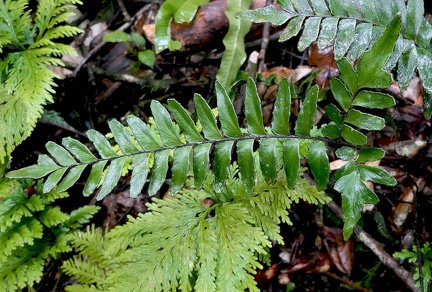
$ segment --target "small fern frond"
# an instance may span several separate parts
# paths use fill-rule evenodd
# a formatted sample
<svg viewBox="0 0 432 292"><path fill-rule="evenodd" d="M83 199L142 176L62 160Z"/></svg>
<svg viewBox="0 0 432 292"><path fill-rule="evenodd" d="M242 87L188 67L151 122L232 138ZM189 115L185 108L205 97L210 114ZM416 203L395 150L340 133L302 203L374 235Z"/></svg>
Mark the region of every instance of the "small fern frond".
<svg viewBox="0 0 432 292"><path fill-rule="evenodd" d="M15 147L28 137L35 126L38 118L42 115L44 105L53 102L52 95L54 91L55 84L53 80L58 77L46 65L64 66L60 58L63 54L77 54L71 46L56 43L55 39L74 36L82 30L68 25L56 26L63 17L71 13L63 11L73 7L73 4L82 2L74 0L39 1L34 23L30 17L30 12L27 8L28 0L20 0L18 1L0 1L0 48L7 46L11 52L0 59L0 72L4 78L4 90L6 95L2 95L1 99L2 108L0 112L0 131L5 134L0 140L0 163L4 163Z"/></svg>
<svg viewBox="0 0 432 292"><path fill-rule="evenodd" d="M89 221L91 215L95 213L100 207L90 206L83 207L86 215L79 218L74 218L62 212L58 206L50 206L50 203L59 198L67 197L67 193L60 193L53 191L46 194L42 194L42 181L33 186L32 182L8 181L4 179L1 184L0 195L1 199L0 204L0 247L0 291L13 291L31 286L42 279L45 262L48 257L57 258L60 254L71 250L70 243L73 233L76 232L76 228ZM29 189L36 193L28 194ZM79 224L74 223L78 220Z"/></svg>
<svg viewBox="0 0 432 292"><path fill-rule="evenodd" d="M424 17L424 4L422 0L394 0L385 2L372 0L356 1L333 0L303 1L277 1L282 10L272 6L237 13L238 17L256 22L264 22L268 21L275 25L287 24L280 37L279 41L286 41L295 36L300 35L298 49L303 52L312 42L317 41L318 48L322 49L334 42L334 54L337 61L345 57L353 64L362 54L375 43L378 38L390 24L396 15L400 15L402 24L401 30L395 48L387 65L388 70L397 67L398 80L402 89L406 89L415 70L418 70L421 79L426 90L432 93L432 77L428 64L432 63L431 43L432 35L432 26Z"/></svg>

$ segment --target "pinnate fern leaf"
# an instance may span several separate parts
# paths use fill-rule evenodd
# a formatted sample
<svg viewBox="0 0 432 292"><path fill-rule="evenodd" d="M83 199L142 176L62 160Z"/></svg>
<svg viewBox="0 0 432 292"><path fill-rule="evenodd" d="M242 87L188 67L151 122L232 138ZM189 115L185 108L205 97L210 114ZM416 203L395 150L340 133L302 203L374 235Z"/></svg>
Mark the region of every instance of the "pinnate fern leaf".
<svg viewBox="0 0 432 292"><path fill-rule="evenodd" d="M424 4L422 0L414 0L404 1L400 0L382 1L367 0L357 1L329 0L312 1L280 0L277 7L272 5L263 8L237 13L237 17L257 22L269 22L275 25L287 24L280 37L280 41L285 41L300 34L298 49L303 52L313 41L317 41L318 47L322 49L334 42L334 53L337 61L345 57L352 63L358 59L366 50L372 46L397 15L401 16L401 27L395 47L389 60L385 59L387 69L397 68L398 82L402 89L406 89L414 72L418 71L424 87L428 92L432 92L432 76L428 64L432 63L431 43L432 35L432 26L424 17Z"/></svg>
<svg viewBox="0 0 432 292"><path fill-rule="evenodd" d="M341 75L331 80L331 87L336 103L326 107L326 112L331 122L318 130L314 129L318 98L318 86L313 86L307 94L292 130L289 126L291 98L296 98L293 86L285 79L281 83L275 106L271 128L264 128L262 120L262 114L256 87L252 78L247 81L245 100L246 129L240 127L231 101L222 85L216 82L216 93L219 116L214 116L210 108L200 95L194 97L197 113L197 121L192 120L188 112L173 100L168 100L168 109L157 101L152 101L151 108L157 127L150 127L134 116L127 116L128 128L113 119L108 123L120 152L116 151L104 135L92 129L87 134L98 153L98 158L82 143L71 138L63 139L62 146L51 142L47 143L48 156L42 155L37 164L7 174L11 178L26 177L38 178L48 176L44 188L47 192L56 186L63 191L75 183L87 166L92 166L83 194L89 195L100 186L96 199L102 199L111 192L122 175L124 166L128 164L132 168L131 187L131 196L135 197L141 192L147 178L150 179L148 191L153 196L165 182L171 160L171 190L173 194L181 190L188 176L193 175L197 189L201 188L211 168L214 174L214 191L219 192L224 190L232 161L232 152L236 151L239 170L247 192L251 192L256 182L258 172L262 173L268 183L276 180L278 160L282 162L288 188L294 189L299 178L301 159L307 158L311 172L320 191L326 189L330 176L329 160L325 142L342 138L349 144L362 147L368 142L362 130L381 130L385 124L382 118L369 113L365 109L383 109L394 105L394 98L379 91L379 87L386 88L391 80L388 73L382 69L383 64L363 66L370 56L381 49L389 57L396 39L399 23L397 17L378 41L359 61L359 65L355 69L345 58L337 61ZM357 201L345 200L344 209L348 223L345 232L346 237L352 232L352 227L358 219L363 203L377 202L375 194L364 190L362 179L390 185L396 182L389 176L382 180L376 179L383 171L377 168L346 167L344 173L339 172L336 180L343 181L354 176L352 188L343 187L340 181L337 189L346 198L356 195ZM375 79L361 82L359 76L374 74ZM352 165L360 164L366 160L353 160ZM209 162L213 152L213 164ZM170 111L176 121L171 120ZM366 157L374 155L364 152Z"/></svg>

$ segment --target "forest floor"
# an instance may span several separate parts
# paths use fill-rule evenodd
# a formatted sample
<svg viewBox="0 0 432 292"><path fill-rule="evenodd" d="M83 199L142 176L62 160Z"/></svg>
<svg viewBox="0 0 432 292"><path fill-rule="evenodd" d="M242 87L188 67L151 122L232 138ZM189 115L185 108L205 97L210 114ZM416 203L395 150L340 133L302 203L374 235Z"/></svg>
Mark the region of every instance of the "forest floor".
<svg viewBox="0 0 432 292"><path fill-rule="evenodd" d="M110 1L96 0L84 2L80 9L79 25L86 32L72 41L81 58L65 60L67 69L54 68L61 77L56 88L55 101L46 109L58 112L67 124L59 123L47 118L41 120L31 136L14 151L12 169L36 163L37 155L46 152L44 145L49 141L59 142L64 137L71 136L86 144L85 131L95 129L103 133L109 133L108 121L112 119L123 121L126 115L135 114L147 122L150 116L150 101L155 99L164 102L169 98L174 98L187 108L191 108L193 95L198 92L211 104L214 100L214 82L223 51L222 37L227 28L226 19L216 12L214 18L220 25L217 31L210 31L205 22L196 24L201 33L192 33L184 28L175 32L185 47L180 51L165 51L158 55L153 69L139 63L133 48L120 43L104 43L101 36L107 31L117 30L125 24L128 17L135 19L125 32L138 32L147 38L147 47L151 50L151 26L160 4L156 1ZM381 147L386 150L386 156L379 163L397 179L398 183L394 188L373 186L381 201L375 206L365 206L359 225L391 255L395 252L431 241L432 227L432 165L431 123L422 116L422 90L418 79L414 78L408 90L402 94L395 83L389 90L398 103L387 114L388 125L384 131L367 133L372 146ZM341 237L342 223L329 207L310 205L300 202L289 211L293 226L281 225L285 246L275 245L272 249L272 265L258 272L256 279L263 291L346 291L350 290L373 291L409 291L404 281L385 265L358 237L354 236L346 243ZM265 81L258 84L266 124L271 120L271 112L277 86L272 75L279 79L284 76L291 77L299 87L308 82L318 83L324 93L327 89L329 78L338 74L331 47L320 51L313 46L304 52L297 52L295 40L283 43L277 42L278 30L271 27L266 55L260 71ZM70 197L62 208L71 210L86 204L96 204L103 207L94 220L95 224L112 228L126 221L126 215L135 215L146 210L145 204L152 199L145 193L132 200L128 195L128 181L131 177L125 176L111 195L100 201L82 195L84 180L69 190ZM247 56L252 56L261 50L263 25L255 25L246 39ZM59 279L54 272L42 280L40 291L46 291ZM329 149L333 169L337 169L339 163ZM329 192L336 204L341 205L338 196ZM411 272L413 267L404 261L403 266ZM157 196L163 197L168 187L164 187ZM59 287L63 287L66 280L61 277Z"/></svg>

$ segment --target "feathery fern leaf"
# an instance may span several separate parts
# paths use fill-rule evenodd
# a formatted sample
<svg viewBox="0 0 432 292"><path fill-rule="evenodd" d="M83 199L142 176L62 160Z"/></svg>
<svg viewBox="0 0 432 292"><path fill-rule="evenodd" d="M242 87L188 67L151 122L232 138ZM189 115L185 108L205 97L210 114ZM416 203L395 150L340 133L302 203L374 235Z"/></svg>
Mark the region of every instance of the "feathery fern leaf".
<svg viewBox="0 0 432 292"><path fill-rule="evenodd" d="M298 180L298 189L303 191L288 190L282 165L277 165L278 181L269 184L261 173L257 173L257 182L251 193L246 191L247 186L239 176L239 167L234 162L230 167L225 188L220 194L213 191L214 177L210 174L201 190L194 189L191 179L187 181L188 188L183 189L173 200L155 200L149 206L149 212L129 221L126 225L115 227L104 238L98 230L88 229L86 233L78 235L73 241L75 249L80 253L63 265L63 270L83 284L101 291L115 291L121 289L129 291L167 291L171 290L192 291L258 291L253 275L256 269L261 267L258 256L269 262L268 250L271 239L283 243L279 226L280 222L290 223L287 211L292 203L304 199L313 203L323 203L329 200L303 177ZM125 271L137 271L129 274L125 278ZM254 160L260 159L255 155Z"/></svg>
<svg viewBox="0 0 432 292"><path fill-rule="evenodd" d="M401 16L402 25L395 48L387 64L387 69L397 68L398 81L402 89L406 89L415 70L418 71L424 87L428 92L432 92L432 75L429 66L432 62L431 44L432 34L432 26L424 17L424 4L422 0L409 0L407 4L402 0L380 1L369 0L357 1L331 0L309 1L280 0L278 3L281 9L271 5L263 8L237 13L237 17L255 22L269 22L275 25L288 24L280 37L280 41L285 41L301 33L298 45L300 51L305 50L313 41L317 41L318 47L322 49L334 42L334 53L337 61L345 57L352 63L358 59L362 53L373 45L397 14Z"/></svg>
<svg viewBox="0 0 432 292"><path fill-rule="evenodd" d="M30 12L27 8L28 0L20 0L18 1L0 1L0 52L6 47L8 52L0 61L0 72L2 80L0 103L2 104L0 112L0 131L5 134L0 137L0 163L4 163L8 158L15 147L28 137L35 126L38 119L42 114L44 105L53 102L52 96L55 84L53 80L58 77L46 66L51 65L64 65L60 59L63 54L77 54L70 46L53 42L55 39L72 36L82 32L77 28L67 25L57 26L72 14L66 11L81 1L75 0L66 1L62 0L53 1L49 0L40 1L33 21L30 16Z"/></svg>
<svg viewBox="0 0 432 292"><path fill-rule="evenodd" d="M30 287L41 280L46 259L50 257L55 258L61 253L71 251L69 243L74 232L85 223L98 211L99 207L93 206L86 206L74 211L70 215L62 212L58 206L49 206L56 199L67 197L67 193L53 191L43 194L41 180L34 186L35 194L27 195L28 188L33 189L32 185L27 182L21 182L4 179L1 184L0 195L1 199L0 204L0 239L2 243L0 247L0 291L12 291L26 287Z"/></svg>

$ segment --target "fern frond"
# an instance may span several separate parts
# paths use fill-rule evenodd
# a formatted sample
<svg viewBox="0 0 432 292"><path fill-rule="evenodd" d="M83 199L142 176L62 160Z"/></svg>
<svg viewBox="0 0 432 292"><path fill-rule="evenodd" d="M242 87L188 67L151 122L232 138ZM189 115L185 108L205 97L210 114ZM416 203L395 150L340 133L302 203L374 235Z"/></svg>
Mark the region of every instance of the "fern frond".
<svg viewBox="0 0 432 292"><path fill-rule="evenodd" d="M334 42L334 54L337 61L345 57L353 63L369 48L375 43L378 38L390 24L392 20L398 13L401 17L402 25L396 47L387 65L388 70L397 67L398 80L402 89L406 89L415 70L417 69L427 91L432 92L432 76L427 64L432 62L431 44L432 34L432 26L424 17L424 4L422 0L414 0L404 1L400 0L382 1L366 0L362 1L326 0L318 1L277 1L282 10L272 6L238 13L237 17L257 22L263 22L268 21L275 25L287 24L279 40L285 41L299 34L298 50L303 51L313 42L317 40L318 48L322 49Z"/></svg>
<svg viewBox="0 0 432 292"><path fill-rule="evenodd" d="M81 1L72 0L66 1L40 1L36 13L34 25L30 17L30 12L27 8L28 0L20 0L18 1L0 1L0 50L5 46L9 47L11 52L0 60L0 72L5 79L4 86L1 90L0 131L5 134L0 140L0 163L4 163L5 158L9 156L14 148L29 136L42 112L45 104L53 102L52 96L55 84L53 80L58 77L46 65L53 65L60 66L64 65L60 58L63 54L77 54L70 46L56 43L55 39L77 35L82 30L68 25L56 26L70 13L65 11Z"/></svg>
<svg viewBox="0 0 432 292"><path fill-rule="evenodd" d="M0 204L0 255L0 291L14 291L26 287L30 287L41 280L47 257L58 258L59 254L71 251L70 241L76 228L89 221L91 215L99 208L95 206L85 208L84 216L74 215L74 218L61 211L58 206L50 206L49 204L59 198L67 197L67 193L60 193L53 191L46 194L42 194L42 182L40 181L36 184L10 180L6 182L5 178L0 185L0 197L2 197ZM35 192L30 197L27 193L27 189L30 185ZM77 211L78 215L83 212Z"/></svg>

